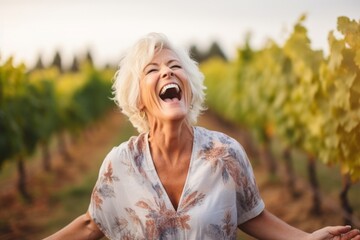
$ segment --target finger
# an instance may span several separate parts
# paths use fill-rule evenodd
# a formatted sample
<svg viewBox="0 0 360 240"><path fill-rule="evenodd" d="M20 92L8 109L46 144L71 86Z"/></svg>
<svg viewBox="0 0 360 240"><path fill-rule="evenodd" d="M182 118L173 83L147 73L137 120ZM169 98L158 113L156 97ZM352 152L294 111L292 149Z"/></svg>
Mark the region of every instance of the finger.
<svg viewBox="0 0 360 240"><path fill-rule="evenodd" d="M351 240L349 239L355 240L360 239L360 231L358 229L354 229L346 233L341 236L341 240Z"/></svg>
<svg viewBox="0 0 360 240"><path fill-rule="evenodd" d="M351 230L351 226L347 225L345 226L336 226L328 227L328 231L333 235L337 235L344 234L350 231Z"/></svg>

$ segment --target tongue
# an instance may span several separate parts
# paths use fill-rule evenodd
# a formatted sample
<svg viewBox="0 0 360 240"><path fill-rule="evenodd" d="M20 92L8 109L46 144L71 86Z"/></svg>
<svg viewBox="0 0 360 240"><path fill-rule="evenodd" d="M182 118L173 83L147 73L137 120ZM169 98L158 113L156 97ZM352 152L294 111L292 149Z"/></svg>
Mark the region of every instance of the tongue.
<svg viewBox="0 0 360 240"><path fill-rule="evenodd" d="M180 95L175 88L169 88L171 89L167 89L164 93L160 95L160 98L166 102L171 101L173 101L175 99L179 99Z"/></svg>
<svg viewBox="0 0 360 240"><path fill-rule="evenodd" d="M167 102L173 102L178 101L178 98L174 98L170 99L171 98L167 98L162 101Z"/></svg>

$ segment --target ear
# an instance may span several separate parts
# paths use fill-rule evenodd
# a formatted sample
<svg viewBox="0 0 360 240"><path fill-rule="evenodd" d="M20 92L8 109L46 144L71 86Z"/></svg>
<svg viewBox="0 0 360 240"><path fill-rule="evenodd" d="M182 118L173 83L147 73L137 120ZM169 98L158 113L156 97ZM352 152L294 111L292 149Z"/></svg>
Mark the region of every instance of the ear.
<svg viewBox="0 0 360 240"><path fill-rule="evenodd" d="M144 110L145 106L142 102L141 99L139 99L137 105L137 106L140 111Z"/></svg>

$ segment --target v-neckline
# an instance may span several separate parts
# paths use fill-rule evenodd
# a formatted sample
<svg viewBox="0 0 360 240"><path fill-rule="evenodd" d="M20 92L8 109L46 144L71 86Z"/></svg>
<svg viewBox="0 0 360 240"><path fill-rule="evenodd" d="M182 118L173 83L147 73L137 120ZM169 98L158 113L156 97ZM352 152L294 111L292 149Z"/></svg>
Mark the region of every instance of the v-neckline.
<svg viewBox="0 0 360 240"><path fill-rule="evenodd" d="M180 197L177 208L175 208L161 180L155 167L155 165L151 154L150 147L148 139L149 135L147 132L145 137L146 143L146 156L147 154L146 160L149 167L152 168L154 176L156 181L159 185L164 194L167 205L171 206L171 207L176 213L180 210L182 206L182 202L187 189L188 182L191 174L192 165L195 154L196 143L197 137L197 132L196 127L193 126L193 132L194 136L193 139L192 148L189 165L187 172L187 174Z"/></svg>

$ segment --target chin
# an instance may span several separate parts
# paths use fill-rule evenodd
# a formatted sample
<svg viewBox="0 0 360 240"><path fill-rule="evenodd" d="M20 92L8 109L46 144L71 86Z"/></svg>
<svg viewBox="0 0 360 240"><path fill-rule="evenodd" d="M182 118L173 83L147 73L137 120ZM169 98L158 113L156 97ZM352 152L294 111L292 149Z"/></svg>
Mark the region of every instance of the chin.
<svg viewBox="0 0 360 240"><path fill-rule="evenodd" d="M187 118L187 114L182 112L183 113L179 113L167 114L166 118L169 120L179 121L180 120L185 120Z"/></svg>

